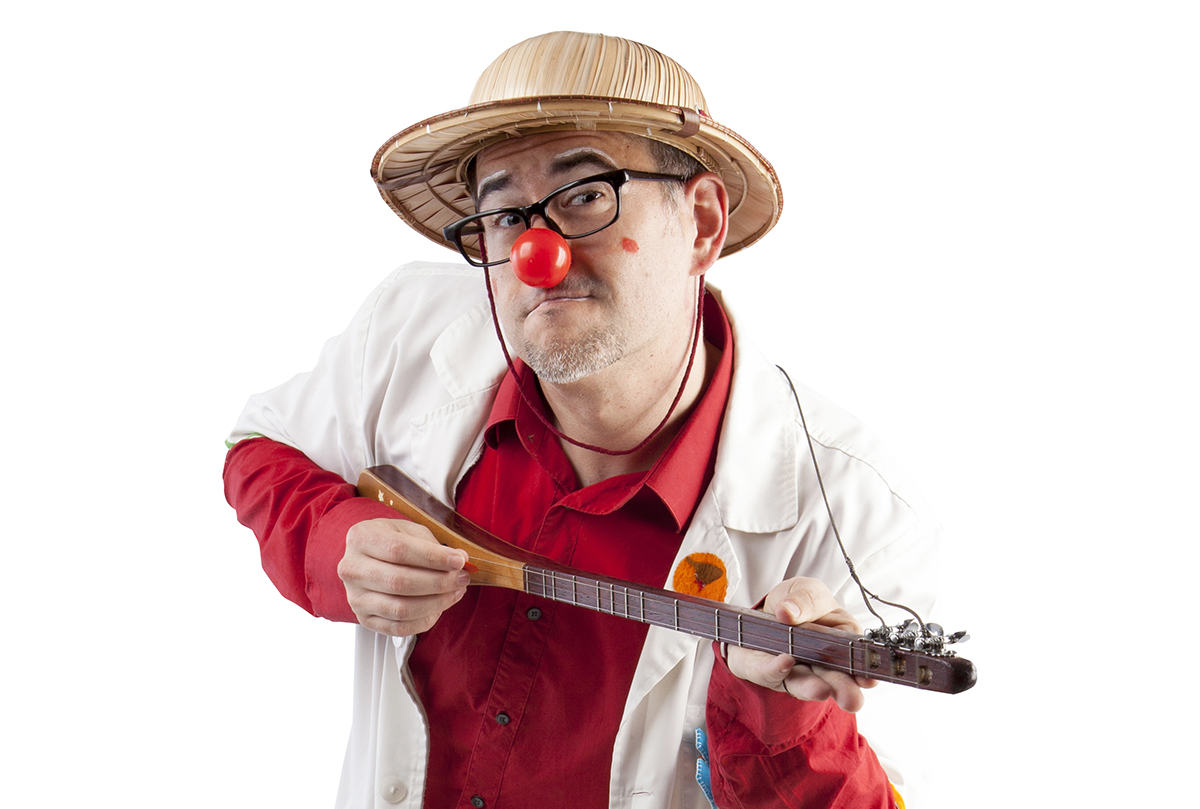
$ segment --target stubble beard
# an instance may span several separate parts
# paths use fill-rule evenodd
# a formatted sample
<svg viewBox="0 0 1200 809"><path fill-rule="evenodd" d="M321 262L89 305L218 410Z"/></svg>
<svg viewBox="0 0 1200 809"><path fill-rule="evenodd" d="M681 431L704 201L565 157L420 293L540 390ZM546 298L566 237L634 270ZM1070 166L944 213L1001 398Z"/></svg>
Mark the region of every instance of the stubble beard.
<svg viewBox="0 0 1200 809"><path fill-rule="evenodd" d="M624 355L625 347L624 340L616 329L608 328L592 331L579 340L555 341L546 346L526 343L524 354L525 361L539 379L554 384L569 384L601 371L615 363Z"/></svg>

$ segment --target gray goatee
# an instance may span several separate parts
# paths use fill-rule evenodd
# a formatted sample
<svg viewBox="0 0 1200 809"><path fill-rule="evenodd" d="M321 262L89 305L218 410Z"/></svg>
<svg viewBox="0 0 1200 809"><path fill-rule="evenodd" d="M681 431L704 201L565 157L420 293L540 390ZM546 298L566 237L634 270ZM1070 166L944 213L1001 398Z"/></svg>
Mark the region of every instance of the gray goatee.
<svg viewBox="0 0 1200 809"><path fill-rule="evenodd" d="M593 332L579 341L558 342L546 347L526 345L524 353L526 362L540 380L556 384L566 384L574 382L607 368L623 356L625 347L624 341L615 330L607 329Z"/></svg>

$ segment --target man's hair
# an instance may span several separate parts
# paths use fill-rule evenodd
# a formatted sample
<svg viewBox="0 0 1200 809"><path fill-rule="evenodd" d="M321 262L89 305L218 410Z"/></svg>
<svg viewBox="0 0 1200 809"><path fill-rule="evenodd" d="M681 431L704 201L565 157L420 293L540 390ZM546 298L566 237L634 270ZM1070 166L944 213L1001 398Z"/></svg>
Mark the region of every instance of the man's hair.
<svg viewBox="0 0 1200 809"><path fill-rule="evenodd" d="M676 148L660 141L643 138L658 173L677 175L689 180L695 176L706 171L705 167L695 158ZM675 187L667 184L671 188Z"/></svg>
<svg viewBox="0 0 1200 809"><path fill-rule="evenodd" d="M663 142L635 135L629 135L645 144L657 173L670 174L682 177L686 181L707 170L698 160L682 151ZM477 202L476 195L477 188L476 179L476 161L473 157L467 166L466 177L467 189L473 201ZM668 200L673 203L677 200L678 187L672 183L662 183Z"/></svg>
<svg viewBox="0 0 1200 809"><path fill-rule="evenodd" d="M705 167L695 158L676 148L660 141L644 138L640 138L645 143L657 173L680 176L686 181L705 171ZM679 187L675 182L658 183L665 200L672 211L678 212Z"/></svg>

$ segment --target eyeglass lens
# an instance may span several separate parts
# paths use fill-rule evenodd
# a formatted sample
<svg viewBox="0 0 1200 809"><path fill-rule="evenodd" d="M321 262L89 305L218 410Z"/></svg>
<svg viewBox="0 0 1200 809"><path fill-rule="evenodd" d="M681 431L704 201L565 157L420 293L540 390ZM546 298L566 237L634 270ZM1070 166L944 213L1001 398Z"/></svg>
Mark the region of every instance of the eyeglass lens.
<svg viewBox="0 0 1200 809"><path fill-rule="evenodd" d="M608 226L616 220L619 209L617 189L608 180L595 180L566 188L544 201L545 218L549 219L565 238L585 235ZM466 250L480 253L488 262L507 258L516 239L529 228L527 223L516 209L500 209L480 214L467 220L458 232L459 241ZM533 223L537 227L542 224L535 219Z"/></svg>

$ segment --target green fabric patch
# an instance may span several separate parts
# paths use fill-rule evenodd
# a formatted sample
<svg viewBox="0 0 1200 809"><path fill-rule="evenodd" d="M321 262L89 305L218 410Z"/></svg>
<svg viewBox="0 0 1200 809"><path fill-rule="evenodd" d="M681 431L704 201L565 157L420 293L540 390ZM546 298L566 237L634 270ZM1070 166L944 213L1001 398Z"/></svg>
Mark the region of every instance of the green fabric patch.
<svg viewBox="0 0 1200 809"><path fill-rule="evenodd" d="M264 435L257 433L251 433L239 440L243 440L260 437L265 437ZM228 440L225 440L225 445L227 449L232 449L237 442L232 442Z"/></svg>

